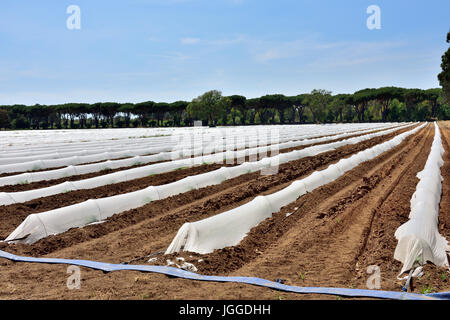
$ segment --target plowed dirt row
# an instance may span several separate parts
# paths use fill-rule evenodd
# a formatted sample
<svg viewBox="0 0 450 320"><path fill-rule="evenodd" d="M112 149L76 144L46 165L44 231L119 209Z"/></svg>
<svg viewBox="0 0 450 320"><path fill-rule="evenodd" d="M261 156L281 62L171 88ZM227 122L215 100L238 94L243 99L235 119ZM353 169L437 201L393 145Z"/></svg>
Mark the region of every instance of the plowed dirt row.
<svg viewBox="0 0 450 320"><path fill-rule="evenodd" d="M422 169L427 157L433 136L433 127L429 126L406 140L401 145L373 160L362 164L337 180L302 197L257 227L236 247L223 249L201 257L204 261L199 263L200 256L187 253L179 255L194 263L202 273L230 275L259 276L270 280L281 279L286 283L302 286L332 286L365 288L366 277L365 268L368 264L380 265L382 277L382 289L399 290L401 283L392 282L401 265L393 261L392 244L380 232L390 233L406 220L409 212L409 201L417 182L416 173ZM288 294L246 285L197 282L179 279L170 279L161 275L132 272L119 272L107 274L83 268L81 290L67 290L67 266L26 264L0 260L0 298L13 299L21 298L104 299L112 298L129 299L299 299L320 298L337 299L330 296ZM180 199L180 205L174 209L169 208L161 214L151 214L139 222L133 220L133 214L125 214L124 225L115 231L111 230L100 238L89 240L90 235L77 234L81 239L66 244L64 238L56 238L48 256L93 259L111 262L122 262L166 248L178 229L184 221L194 221L221 212L250 200L257 194L271 193L287 185L294 178L280 167L280 176L285 176L271 185L268 177L259 177L214 194L209 194L189 204ZM46 252L39 243L35 246L10 246L0 245L0 249L12 252L40 255ZM448 216L448 179L441 205L441 217L445 209ZM448 236L450 225L444 217L441 221L441 234ZM441 280L435 287L436 291L449 290L449 285ZM447 151L443 173L449 164L448 151L448 131L447 127L445 147ZM318 170L344 156L342 154L325 164L319 164L312 170ZM159 264L164 264L168 256L156 255ZM95 230L88 227L80 230ZM288 218L285 213L293 213ZM290 167L286 169L293 170L298 168Z"/></svg>

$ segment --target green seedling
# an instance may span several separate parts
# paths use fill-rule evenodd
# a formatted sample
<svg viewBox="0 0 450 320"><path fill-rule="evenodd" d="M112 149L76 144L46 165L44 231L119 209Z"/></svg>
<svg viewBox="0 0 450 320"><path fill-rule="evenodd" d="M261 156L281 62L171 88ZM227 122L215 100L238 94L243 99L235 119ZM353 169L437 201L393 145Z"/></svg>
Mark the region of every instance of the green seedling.
<svg viewBox="0 0 450 320"><path fill-rule="evenodd" d="M421 293L423 294L427 294L432 293L433 290L432 289L430 285L428 285L426 289L423 287L422 286Z"/></svg>

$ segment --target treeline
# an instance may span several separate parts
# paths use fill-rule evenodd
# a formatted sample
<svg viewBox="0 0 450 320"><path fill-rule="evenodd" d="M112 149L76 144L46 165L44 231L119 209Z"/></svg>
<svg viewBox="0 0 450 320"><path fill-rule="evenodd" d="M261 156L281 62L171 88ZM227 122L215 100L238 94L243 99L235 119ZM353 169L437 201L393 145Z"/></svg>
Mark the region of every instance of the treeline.
<svg viewBox="0 0 450 320"><path fill-rule="evenodd" d="M147 127L192 126L195 120L203 120L204 125L239 125L272 124L322 123L345 122L370 122L446 120L450 118L450 106L444 98L440 88L424 90L420 89L407 89L395 87L384 87L376 89L364 89L351 94L340 94L334 95L328 90L314 90L310 93L291 96L276 94L249 99L240 95L222 96L220 91L213 90L205 93L189 102L181 101L170 103L149 101L138 103L122 103L106 102L90 104L82 103L71 103L56 105L16 105L0 106L0 128L19 129L53 129Z"/></svg>

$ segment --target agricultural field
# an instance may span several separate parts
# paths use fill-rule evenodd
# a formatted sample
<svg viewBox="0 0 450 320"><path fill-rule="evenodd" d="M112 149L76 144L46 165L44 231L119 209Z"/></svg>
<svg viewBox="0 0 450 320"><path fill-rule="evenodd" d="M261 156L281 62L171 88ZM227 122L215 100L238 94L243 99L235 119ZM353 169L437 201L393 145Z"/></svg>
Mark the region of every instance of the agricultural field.
<svg viewBox="0 0 450 320"><path fill-rule="evenodd" d="M136 129L9 131L0 132L0 240L0 251L27 257L77 259L128 265L170 266L203 275L256 277L293 286L368 289L368 266L379 267L381 290L400 291L406 280L398 277L423 264L422 276L414 278L407 291L420 294L450 291L447 240L450 236L450 120L437 122L294 125ZM129 271L104 272L81 266L81 288L68 290L68 265L18 262L0 258L0 299L337 299L332 295L289 293L246 284L196 281L151 272Z"/></svg>

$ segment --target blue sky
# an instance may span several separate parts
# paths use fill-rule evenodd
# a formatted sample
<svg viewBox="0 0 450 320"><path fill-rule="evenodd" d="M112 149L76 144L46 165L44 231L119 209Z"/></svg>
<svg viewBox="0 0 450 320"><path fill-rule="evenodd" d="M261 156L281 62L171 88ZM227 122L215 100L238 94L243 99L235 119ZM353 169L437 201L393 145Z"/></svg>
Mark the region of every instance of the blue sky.
<svg viewBox="0 0 450 320"><path fill-rule="evenodd" d="M450 0L415 1L411 0L345 0L153 0L106 1L102 0L21 0L2 0L0 6L0 104L52 104L70 102L118 101L122 102L190 100L208 90L214 89L221 90L224 95L241 94L250 98L272 93L291 95L308 92L315 88L327 89L335 93L350 93L367 87L394 86L422 88L439 87L436 75L440 72L441 56L448 47L444 40L450 27ZM374 4L381 8L381 30L370 30L366 27L367 7ZM81 30L69 30L65 24L70 15L65 12L69 5L78 5L81 10Z"/></svg>

